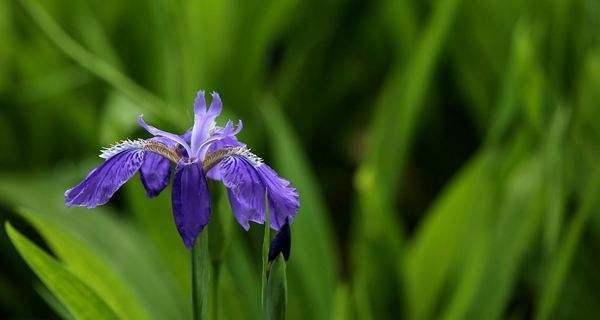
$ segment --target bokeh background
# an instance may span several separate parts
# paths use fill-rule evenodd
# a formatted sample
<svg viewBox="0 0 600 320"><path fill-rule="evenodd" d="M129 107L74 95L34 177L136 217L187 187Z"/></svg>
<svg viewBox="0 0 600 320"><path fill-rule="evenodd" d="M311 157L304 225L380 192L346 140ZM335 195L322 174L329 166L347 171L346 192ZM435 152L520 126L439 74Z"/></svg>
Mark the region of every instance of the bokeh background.
<svg viewBox="0 0 600 320"><path fill-rule="evenodd" d="M292 228L292 255L288 263L288 319L598 319L600 313L600 2L596 0L438 0L434 1L294 0L241 1L237 0L75 1L0 0L0 220L11 223L0 231L0 319L73 319L71 290L76 286L87 304L106 307L122 319L190 319L189 255L179 239L172 221L168 188L158 199L147 200L137 177L131 180L108 206L91 210L63 208L63 193L100 162L97 150L127 137L147 137L134 123L142 112L151 124L183 133L192 123L192 103L197 89L218 90L224 101L227 118L244 120L242 139L300 190L302 208ZM247 235L232 219L226 202L215 183L215 210L209 231L213 262L222 265L218 289L220 319L260 319L260 261L262 226L255 225Z"/></svg>

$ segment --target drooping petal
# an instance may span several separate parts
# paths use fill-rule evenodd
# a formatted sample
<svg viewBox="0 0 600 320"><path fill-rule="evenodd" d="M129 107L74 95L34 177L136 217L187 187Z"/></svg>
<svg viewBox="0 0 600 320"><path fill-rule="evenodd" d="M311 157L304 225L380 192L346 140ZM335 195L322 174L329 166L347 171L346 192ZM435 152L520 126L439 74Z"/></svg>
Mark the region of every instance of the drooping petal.
<svg viewBox="0 0 600 320"><path fill-rule="evenodd" d="M249 230L250 226L250 222L262 224L264 223L264 213L260 212L255 208L251 207L246 204L242 203L238 198L239 195L235 193L232 189L227 189L227 193L230 204L235 217L239 224L247 231Z"/></svg>
<svg viewBox="0 0 600 320"><path fill-rule="evenodd" d="M144 160L145 151L137 149L129 149L121 152L107 159L103 164L91 171L85 179L81 183L65 192L65 202L66 206L81 206L89 208L93 208L99 205L102 205L109 201L115 192L138 171Z"/></svg>
<svg viewBox="0 0 600 320"><path fill-rule="evenodd" d="M171 164L170 160L158 154L150 152L147 152L143 163L140 169L140 177L143 185L146 191L147 196L151 198L156 197L168 184L171 171Z"/></svg>
<svg viewBox="0 0 600 320"><path fill-rule="evenodd" d="M265 193L265 187L262 182L258 172L252 163L246 158L239 156L230 156L223 159L218 166L223 183L228 190L228 194L233 212L237 220L244 229L248 230L250 226L248 222L264 223Z"/></svg>
<svg viewBox="0 0 600 320"><path fill-rule="evenodd" d="M177 144L181 145L191 155L191 149L187 142L181 136L168 132L164 131L152 126L147 124L144 120L142 114L138 119L138 124L151 134L157 137L162 137L170 140Z"/></svg>
<svg viewBox="0 0 600 320"><path fill-rule="evenodd" d="M299 195L295 188L291 186L290 182L278 176L276 172L267 165L263 163L256 167L266 187L269 205L271 225L273 229L278 230L287 222L291 223L293 220L299 209Z"/></svg>
<svg viewBox="0 0 600 320"><path fill-rule="evenodd" d="M207 140L210 138L210 132L215 126L215 119L218 117L222 110L222 101L217 93L212 94L212 100L210 108L206 109L206 104L204 92L200 91L197 95L194 105L194 123L191 138L191 157L201 157L200 152L201 148L206 145Z"/></svg>
<svg viewBox="0 0 600 320"><path fill-rule="evenodd" d="M214 154L221 152L224 156L220 162L209 171L209 177L222 181L230 191L230 201L236 217L241 216L237 219L244 228L248 228L247 221L253 221L264 224L265 191L266 192L270 213L270 227L278 231L286 222L291 223L299 210L299 197L296 189L292 187L288 181L279 177L275 171L261 161L262 160L244 147L231 149L227 152L222 152L227 149L216 150Z"/></svg>
<svg viewBox="0 0 600 320"><path fill-rule="evenodd" d="M177 166L173 183L172 194L172 208L175 222L179 233L186 247L191 250L195 240L199 234L209 222L211 210L210 194L208 188L207 182L200 164L194 162L189 164L179 163Z"/></svg>
<svg viewBox="0 0 600 320"><path fill-rule="evenodd" d="M147 152L144 157L144 161L139 171L140 175L141 181L146 191L147 196L150 198L157 197L168 184L171 171L171 161L167 158L159 154L152 152ZM169 139L161 137L156 137L151 139L151 141L156 141L161 143L170 148L175 148L178 144Z"/></svg>

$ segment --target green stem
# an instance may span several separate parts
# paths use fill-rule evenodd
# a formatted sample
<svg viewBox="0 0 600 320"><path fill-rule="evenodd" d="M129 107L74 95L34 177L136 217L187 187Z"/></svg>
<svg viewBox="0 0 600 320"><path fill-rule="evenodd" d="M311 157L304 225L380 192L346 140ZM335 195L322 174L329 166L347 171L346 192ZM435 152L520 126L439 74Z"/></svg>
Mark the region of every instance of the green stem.
<svg viewBox="0 0 600 320"><path fill-rule="evenodd" d="M209 308L210 304L209 297L212 293L211 291L212 273L212 267L210 259L208 241L208 230L204 230L196 240L192 249L192 257L191 261L192 267L192 290L193 320L209 319Z"/></svg>
<svg viewBox="0 0 600 320"><path fill-rule="evenodd" d="M268 260L268 254L270 243L270 215L268 203L266 195L265 196L265 217L264 232L262 254L262 267L261 290L261 298L262 306L263 310L266 310L266 298L267 282Z"/></svg>
<svg viewBox="0 0 600 320"><path fill-rule="evenodd" d="M219 279L221 267L221 262L213 264L213 270L212 293L212 319L216 320L219 319L219 302L218 304L219 298L219 289L218 291L219 285Z"/></svg>

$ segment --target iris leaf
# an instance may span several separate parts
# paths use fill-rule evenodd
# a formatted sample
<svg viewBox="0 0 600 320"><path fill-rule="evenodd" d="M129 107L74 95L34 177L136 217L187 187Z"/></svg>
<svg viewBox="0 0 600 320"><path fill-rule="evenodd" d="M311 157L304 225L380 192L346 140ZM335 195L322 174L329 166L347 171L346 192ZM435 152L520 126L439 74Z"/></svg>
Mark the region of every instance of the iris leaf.
<svg viewBox="0 0 600 320"><path fill-rule="evenodd" d="M166 107L165 102L133 81L113 66L80 45L61 28L44 9L39 3L29 0L20 0L20 2L36 23L61 50L84 68L107 82L126 95L137 103L145 108L148 113L166 120L176 123L179 119L180 115L175 112L167 112L170 108Z"/></svg>
<svg viewBox="0 0 600 320"><path fill-rule="evenodd" d="M510 292L516 281L526 253L531 250L535 238L539 233L542 220L543 209L541 192L542 188L542 167L536 156L521 163L512 173L504 188L504 196L497 220L494 224L490 248L484 269L485 274L466 318L478 318L482 317L496 319L500 317L508 301Z"/></svg>
<svg viewBox="0 0 600 320"><path fill-rule="evenodd" d="M103 208L97 208L92 211L76 208L64 208L63 191L75 182L70 178L84 174L71 170L58 170L55 175L37 176L18 176L2 175L0 182L0 201L12 207L27 207L26 211L17 211L17 213L25 213L36 217L36 221L49 223L66 235L75 239L81 250L85 249L105 264L127 287L137 298L142 306L152 318L161 319L168 317L189 318L191 314L189 303L184 297L190 293L181 291L171 274L163 271L168 268L157 254L151 242L127 221L115 218L110 210ZM84 265L74 259L79 259L77 253L61 256L67 265ZM58 237L48 239L54 241L62 239Z"/></svg>
<svg viewBox="0 0 600 320"><path fill-rule="evenodd" d="M263 105L263 114L270 136L275 159L275 167L282 176L290 180L297 189L300 195L300 211L297 218L292 225L294 235L303 241L292 241L292 256L289 261L289 278L290 286L296 289L290 292L290 301L294 301L303 308L302 314L306 317L316 319L324 319L328 317L335 290L335 281L338 270L338 258L331 231L331 225L329 221L323 199L313 172L309 166L309 162L302 150L290 124L284 116L275 101L268 98Z"/></svg>
<svg viewBox="0 0 600 320"><path fill-rule="evenodd" d="M276 259L275 259L270 267L266 292L266 319L273 320L282 320L286 319L287 303L287 288L286 265L285 259L281 253Z"/></svg>
<svg viewBox="0 0 600 320"><path fill-rule="evenodd" d="M81 244L78 238L72 236L58 228L54 223L40 216L29 213L28 210L22 209L20 214L29 220L40 233L49 245L54 253L67 264L67 268L93 290L120 317L126 317L132 319L149 319L150 317L141 306L138 298L133 294L123 279L119 277L115 271L86 246Z"/></svg>
<svg viewBox="0 0 600 320"><path fill-rule="evenodd" d="M69 312L66 308L47 288L41 283L35 287L36 292L40 295L44 301L49 305L58 316L64 320L76 320Z"/></svg>
<svg viewBox="0 0 600 320"><path fill-rule="evenodd" d="M395 197L399 188L399 178L405 167L411 147L425 104L427 89L432 79L436 64L461 2L460 0L446 0L437 2L432 15L407 62L403 61L396 61L389 76L385 81L375 107L376 112L371 126L370 139L370 149L355 176L355 182L358 193L359 215L355 219L356 229L353 258L357 266L353 281L355 299L366 302L357 306L366 306L358 310L360 318L381 318L386 304L397 304L397 293L393 292L393 284L400 284L399 262L402 255L402 229L394 214ZM388 279L388 273L396 274L395 282Z"/></svg>
<svg viewBox="0 0 600 320"><path fill-rule="evenodd" d="M433 308L436 304L449 277L452 269L461 257L461 253L465 250L469 240L470 230L476 230L484 224L483 214L489 211L489 200L482 195L492 194L493 177L490 173L494 157L492 153L485 153L475 156L448 185L434 204L427 214L406 254L404 270L405 288L411 317L415 319L426 319L432 316ZM480 193L480 197L472 197L476 193Z"/></svg>
<svg viewBox="0 0 600 320"><path fill-rule="evenodd" d="M78 319L88 319L92 320L111 319L117 319L119 318L113 311L91 288L86 285L77 277L66 268L42 250L32 242L7 223L6 230L11 240L19 252L33 270L48 287L66 307L73 316Z"/></svg>
<svg viewBox="0 0 600 320"><path fill-rule="evenodd" d="M600 189L600 166L597 166L593 171L587 186L581 196L581 206L571 221L567 229L560 247L552 259L555 263L550 266L538 305L536 319L546 319L550 318L553 310L558 301L560 293L579 244L586 225L589 218L600 205L597 194Z"/></svg>

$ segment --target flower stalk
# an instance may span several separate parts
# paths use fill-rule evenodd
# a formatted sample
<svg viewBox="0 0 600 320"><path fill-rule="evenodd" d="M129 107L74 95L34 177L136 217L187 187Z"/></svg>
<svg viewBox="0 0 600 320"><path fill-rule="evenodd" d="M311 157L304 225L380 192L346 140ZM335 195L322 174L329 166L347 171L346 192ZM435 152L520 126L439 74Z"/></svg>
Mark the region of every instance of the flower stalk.
<svg viewBox="0 0 600 320"><path fill-rule="evenodd" d="M211 297L213 284L213 272L210 258L209 245L208 230L205 230L196 240L193 246L191 257L192 281L192 294L193 316L193 320L205 320L210 319L210 310L211 300L216 298L216 296Z"/></svg>
<svg viewBox="0 0 600 320"><path fill-rule="evenodd" d="M266 299L267 289L268 271L269 265L268 256L270 245L270 213L267 204L265 211L265 225L264 231L262 251L262 263L261 286L261 305L263 310L266 310Z"/></svg>

